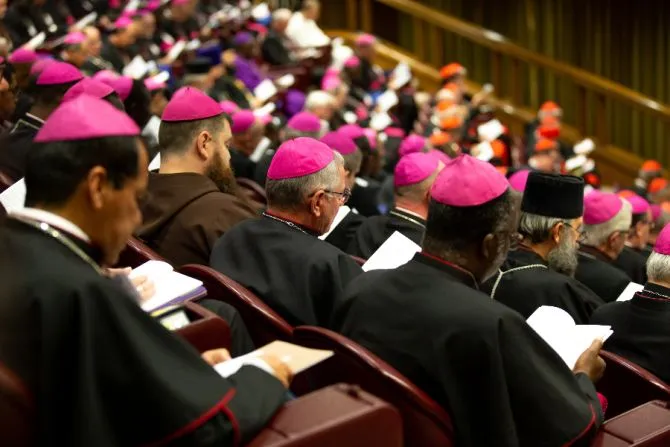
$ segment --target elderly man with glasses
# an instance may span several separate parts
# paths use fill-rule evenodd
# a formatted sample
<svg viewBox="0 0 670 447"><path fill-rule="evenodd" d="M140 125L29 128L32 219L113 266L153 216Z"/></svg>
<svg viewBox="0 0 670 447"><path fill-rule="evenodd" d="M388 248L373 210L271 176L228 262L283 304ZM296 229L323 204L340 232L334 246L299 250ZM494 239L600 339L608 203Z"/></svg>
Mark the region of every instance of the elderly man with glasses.
<svg viewBox="0 0 670 447"><path fill-rule="evenodd" d="M360 267L349 255L317 237L328 231L339 209L350 198L350 191L346 188L344 162L342 155L321 142L306 136L284 142L274 155L268 173L266 188L268 207L262 218L240 223L216 242L209 261L212 267L247 287L292 325L310 325L327 326L333 309L338 304L345 286L362 272Z"/></svg>
<svg viewBox="0 0 670 447"><path fill-rule="evenodd" d="M533 172L529 175L522 202L519 229L520 236L517 250L511 251L498 274L482 286L493 299L517 311L527 318L539 307L545 305L559 307L569 313L578 324L587 323L595 309L604 303L598 295L574 278L578 263L578 250L582 224L584 183L582 178Z"/></svg>

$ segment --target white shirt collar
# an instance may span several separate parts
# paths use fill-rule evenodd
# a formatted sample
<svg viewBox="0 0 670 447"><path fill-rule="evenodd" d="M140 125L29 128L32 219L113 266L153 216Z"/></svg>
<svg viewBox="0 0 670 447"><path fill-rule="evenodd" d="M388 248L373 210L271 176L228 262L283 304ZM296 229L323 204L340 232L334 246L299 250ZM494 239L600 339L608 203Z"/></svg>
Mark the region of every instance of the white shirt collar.
<svg viewBox="0 0 670 447"><path fill-rule="evenodd" d="M395 209L399 210L403 212L411 215L421 219L422 220L426 220L426 218L417 213L414 212L404 208L396 206Z"/></svg>
<svg viewBox="0 0 670 447"><path fill-rule="evenodd" d="M86 233L79 227L70 221L53 213L44 210L33 208L24 208L11 211L9 214L14 216L37 220L48 224L72 235L88 243L90 239Z"/></svg>

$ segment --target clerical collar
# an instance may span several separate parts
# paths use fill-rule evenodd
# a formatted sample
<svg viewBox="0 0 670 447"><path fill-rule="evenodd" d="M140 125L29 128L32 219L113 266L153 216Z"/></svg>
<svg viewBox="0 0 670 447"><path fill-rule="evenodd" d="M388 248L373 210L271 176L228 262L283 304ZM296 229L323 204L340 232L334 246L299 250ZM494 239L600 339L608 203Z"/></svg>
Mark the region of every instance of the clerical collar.
<svg viewBox="0 0 670 447"><path fill-rule="evenodd" d="M473 274L459 266L435 256L432 255L425 252L419 252L414 256L413 260L429 266L431 266L448 274L458 281L474 289L479 290L478 284Z"/></svg>
<svg viewBox="0 0 670 447"><path fill-rule="evenodd" d="M670 303L670 288L657 284L651 282L647 282L644 287L644 290L639 294L643 295L647 295L653 298L662 299Z"/></svg>
<svg viewBox="0 0 670 447"><path fill-rule="evenodd" d="M400 219L407 221L416 225L424 229L426 228L426 221L423 217L418 214L400 207L394 207L388 214Z"/></svg>
<svg viewBox="0 0 670 447"><path fill-rule="evenodd" d="M579 249L580 253L588 257L602 261L610 264L614 261L610 257L600 250L594 247L589 246L581 244Z"/></svg>
<svg viewBox="0 0 670 447"><path fill-rule="evenodd" d="M292 228L297 231L301 232L307 235L315 236L315 237L319 236L318 232L303 225L298 224L289 220L277 216L268 211L266 211L261 214L265 217L269 219L277 222L282 223L288 227Z"/></svg>
<svg viewBox="0 0 670 447"><path fill-rule="evenodd" d="M41 209L31 208L23 208L23 209L11 211L8 215L26 218L32 220L43 222L72 235L87 243L90 243L90 239L86 233L79 227L70 221L53 213Z"/></svg>

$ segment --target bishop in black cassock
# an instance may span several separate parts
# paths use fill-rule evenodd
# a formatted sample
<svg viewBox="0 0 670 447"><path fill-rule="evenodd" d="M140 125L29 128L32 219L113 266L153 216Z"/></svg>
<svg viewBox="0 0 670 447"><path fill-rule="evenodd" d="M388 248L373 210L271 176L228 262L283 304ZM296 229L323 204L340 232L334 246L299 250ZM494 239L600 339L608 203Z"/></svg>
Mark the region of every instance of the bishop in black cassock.
<svg viewBox="0 0 670 447"><path fill-rule="evenodd" d="M623 271L630 277L632 281L642 285L647 282L646 263L649 254L643 251L647 246L649 239L652 223L652 218L650 206L646 200L639 196L632 196L624 198L631 204L632 210L632 221L631 228L627 236L626 245L614 262L614 265Z"/></svg>

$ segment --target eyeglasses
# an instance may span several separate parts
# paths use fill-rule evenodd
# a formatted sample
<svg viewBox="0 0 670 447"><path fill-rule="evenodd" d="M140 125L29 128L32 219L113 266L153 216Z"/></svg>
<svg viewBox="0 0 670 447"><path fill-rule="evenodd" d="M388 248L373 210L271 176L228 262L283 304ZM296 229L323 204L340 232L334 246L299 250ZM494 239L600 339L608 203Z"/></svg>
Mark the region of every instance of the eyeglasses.
<svg viewBox="0 0 670 447"><path fill-rule="evenodd" d="M572 229L577 235L577 242L583 242L585 238L585 232L582 230L577 229L567 222L562 222L564 225Z"/></svg>
<svg viewBox="0 0 670 447"><path fill-rule="evenodd" d="M346 204L351 197L351 190L347 188L342 192L338 192L330 190L324 190L324 193L338 195L342 204Z"/></svg>

